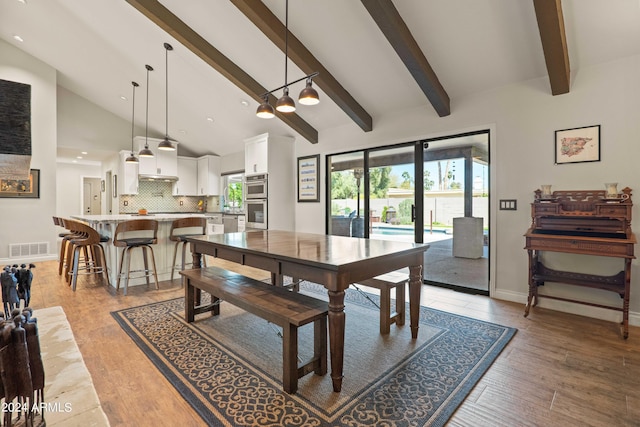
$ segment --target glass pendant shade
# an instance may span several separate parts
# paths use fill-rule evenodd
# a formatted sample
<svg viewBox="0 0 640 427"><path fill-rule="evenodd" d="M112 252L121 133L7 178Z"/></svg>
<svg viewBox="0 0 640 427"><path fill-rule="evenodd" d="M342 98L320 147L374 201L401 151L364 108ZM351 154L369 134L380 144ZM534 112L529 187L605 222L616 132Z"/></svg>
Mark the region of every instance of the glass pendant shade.
<svg viewBox="0 0 640 427"><path fill-rule="evenodd" d="M308 79L305 87L300 93L298 101L304 105L315 105L319 103L319 96L316 90L312 86L312 80Z"/></svg>
<svg viewBox="0 0 640 427"><path fill-rule="evenodd" d="M273 107L269 104L268 99L266 96L264 100L259 106L256 112L257 117L265 119L269 119L274 117L275 113Z"/></svg>
<svg viewBox="0 0 640 427"><path fill-rule="evenodd" d="M278 99L276 106L277 111L285 113L294 112L296 109L294 100L289 96L289 92L288 87L284 87L283 96Z"/></svg>

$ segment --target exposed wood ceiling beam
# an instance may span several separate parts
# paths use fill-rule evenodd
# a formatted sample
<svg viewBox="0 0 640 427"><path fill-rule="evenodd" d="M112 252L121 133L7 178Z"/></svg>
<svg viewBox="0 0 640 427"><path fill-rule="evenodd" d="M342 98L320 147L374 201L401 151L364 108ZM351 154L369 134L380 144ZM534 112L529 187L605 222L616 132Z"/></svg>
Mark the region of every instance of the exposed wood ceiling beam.
<svg viewBox="0 0 640 427"><path fill-rule="evenodd" d="M429 100L440 117L447 116L451 114L449 97L429 63L400 15L391 0L361 0L363 4L405 65Z"/></svg>
<svg viewBox="0 0 640 427"><path fill-rule="evenodd" d="M261 95L268 91L254 79L187 25L175 15L156 0L125 0L130 4L212 67L217 71L258 102L262 102ZM276 115L289 126L313 144L318 143L318 131L295 113L282 114L276 111ZM270 104L274 105L277 101L274 95L269 95Z"/></svg>
<svg viewBox="0 0 640 427"><path fill-rule="evenodd" d="M351 95L294 35L289 30L288 45L288 56L306 75L318 71L319 75L312 80L359 126L366 132L372 131L372 118L364 109ZM277 46L284 52L285 48L285 37L286 27L268 8L261 0L230 0L234 5Z"/></svg>
<svg viewBox="0 0 640 427"><path fill-rule="evenodd" d="M570 92L570 68L564 23L561 0L533 0L535 10L550 83L552 94L557 95Z"/></svg>

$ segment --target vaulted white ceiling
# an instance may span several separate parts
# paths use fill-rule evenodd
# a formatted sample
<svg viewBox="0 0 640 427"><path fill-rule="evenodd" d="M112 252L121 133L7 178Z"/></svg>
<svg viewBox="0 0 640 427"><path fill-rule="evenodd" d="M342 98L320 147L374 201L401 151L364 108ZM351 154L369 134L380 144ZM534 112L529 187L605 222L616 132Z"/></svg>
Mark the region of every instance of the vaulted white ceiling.
<svg viewBox="0 0 640 427"><path fill-rule="evenodd" d="M146 63L154 67L149 84L149 136L162 137L165 132L165 50L162 43L169 42L175 49L169 53L169 135L180 142L180 153L225 155L242 150L242 139L266 132L294 136L299 141L305 137L278 118L263 120L254 116L258 102L231 82L158 25L125 0L0 0L0 38L57 69L59 86L84 98L127 121L131 120L131 80L141 84L136 93L136 126L145 129ZM449 98L451 116L468 96L509 84L548 76L533 0L395 0L394 5ZM388 3L382 0L292 0L289 5L289 30L327 70L371 118L372 132L376 131L376 120L388 113L427 106L425 114L439 116L363 3ZM284 84L284 53L230 0L161 0L159 5L167 9L268 91ZM562 9L571 74L575 77L580 68L640 53L640 0L562 0ZM318 133L321 145L323 129L349 125L365 131L316 84L322 102L316 106L299 106L296 115ZM59 155L64 156L84 147L82 134L70 141L58 141ZM264 0L264 5L284 24L285 0ZM129 148L130 140L125 138L98 149L95 155ZM289 82L307 74L290 60L288 64ZM303 81L290 88L294 99L304 86ZM23 42L15 41L14 35L22 36Z"/></svg>

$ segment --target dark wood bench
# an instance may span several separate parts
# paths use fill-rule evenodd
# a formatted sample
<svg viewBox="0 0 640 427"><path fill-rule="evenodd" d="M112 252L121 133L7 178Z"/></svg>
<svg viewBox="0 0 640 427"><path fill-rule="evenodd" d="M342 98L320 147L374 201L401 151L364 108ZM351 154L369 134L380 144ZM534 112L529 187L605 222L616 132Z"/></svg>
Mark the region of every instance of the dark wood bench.
<svg viewBox="0 0 640 427"><path fill-rule="evenodd" d="M212 315L218 315L220 311L220 300L226 301L233 305L258 316L283 328L283 389L288 393L296 393L298 379L313 371L319 376L327 373L327 325L328 303L318 299L275 286L217 267L209 267L200 269L184 270L179 273L185 278L185 317L187 322L193 322L196 314L210 311ZM298 327L314 322L314 355L309 361L298 367ZM196 294L199 289L212 295L211 304L196 306Z"/></svg>
<svg viewBox="0 0 640 427"><path fill-rule="evenodd" d="M409 278L407 274L395 271L361 281L358 284L375 288L380 290L380 334L386 334L390 333L390 325L394 323L399 326L405 325L405 286L408 282ZM396 304L396 311L391 313L390 291L395 288Z"/></svg>

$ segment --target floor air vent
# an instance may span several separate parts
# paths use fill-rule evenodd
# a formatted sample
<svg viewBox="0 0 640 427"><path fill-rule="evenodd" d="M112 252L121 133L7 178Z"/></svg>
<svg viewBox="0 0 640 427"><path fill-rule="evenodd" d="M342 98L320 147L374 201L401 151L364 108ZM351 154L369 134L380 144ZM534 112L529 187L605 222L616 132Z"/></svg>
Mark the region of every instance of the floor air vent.
<svg viewBox="0 0 640 427"><path fill-rule="evenodd" d="M49 255L49 242L37 242L35 243L29 243L9 244L9 258L22 258L30 256L43 255Z"/></svg>

